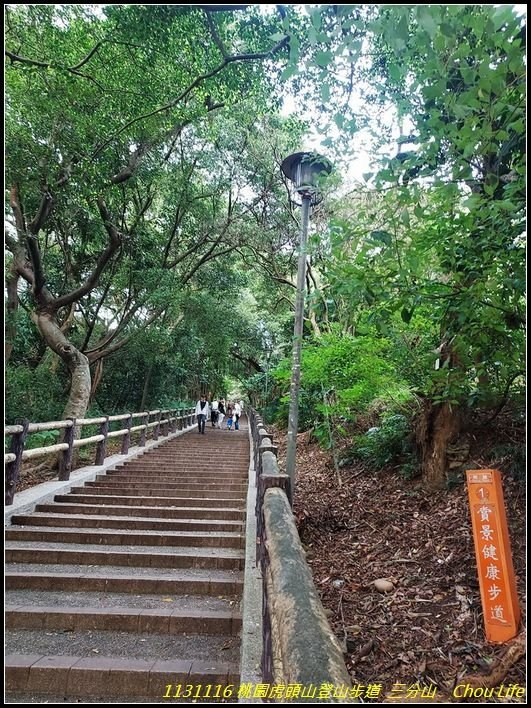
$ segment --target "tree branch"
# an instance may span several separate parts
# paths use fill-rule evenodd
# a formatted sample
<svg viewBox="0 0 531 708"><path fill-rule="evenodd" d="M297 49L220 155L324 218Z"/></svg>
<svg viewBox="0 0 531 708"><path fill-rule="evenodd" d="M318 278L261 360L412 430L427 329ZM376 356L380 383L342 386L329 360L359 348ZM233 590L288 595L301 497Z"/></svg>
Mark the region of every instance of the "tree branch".
<svg viewBox="0 0 531 708"><path fill-rule="evenodd" d="M218 48L223 58L226 59L228 58L228 54L220 38L212 18L208 12L206 12L206 18L213 40L215 44Z"/></svg>
<svg viewBox="0 0 531 708"><path fill-rule="evenodd" d="M84 352L90 341L97 319L99 311L102 306L104 302L111 285L112 279L113 278L109 278L109 280L96 307L94 314L91 321L87 320L87 331L82 345L79 349Z"/></svg>
<svg viewBox="0 0 531 708"><path fill-rule="evenodd" d="M18 245L12 239L10 248L15 256L17 272L32 285L35 298L43 304L50 304L52 297L45 287L45 279L40 251L35 229L39 229L48 214L51 207L51 196L46 192L43 196L37 215L30 225L29 229L25 229L25 221L19 193L18 186L14 184L10 191L10 205L15 217L17 233L21 241ZM27 249L32 267L31 275L23 262L25 259L22 255L24 242Z"/></svg>
<svg viewBox="0 0 531 708"><path fill-rule="evenodd" d="M14 53L6 49L4 54L11 60L12 64L16 62L48 69L54 66L52 62L45 62L31 59ZM66 67L66 70L77 75L86 76L78 72L80 68L85 65L104 43L108 41L104 39L97 42L96 44L82 60L77 64L70 67Z"/></svg>
<svg viewBox="0 0 531 708"><path fill-rule="evenodd" d="M97 285L100 276L108 263L121 244L121 235L111 221L111 215L101 197L98 200L98 206L104 225L109 237L109 243L99 258L93 272L80 287L63 296L56 299L53 304L53 308L55 311L80 299Z"/></svg>
<svg viewBox="0 0 531 708"><path fill-rule="evenodd" d="M13 254L13 266L18 274L30 285L33 286L34 282L34 278L33 273L26 264L25 259L25 250L21 244L14 239L11 235L6 233L5 236L5 243L8 249Z"/></svg>
<svg viewBox="0 0 531 708"><path fill-rule="evenodd" d="M178 96L168 103L147 113L132 119L125 124L109 138L96 148L91 157L92 161L111 143L121 134L131 126L141 121L158 114L169 110L174 107L182 101L199 85L206 80L215 76L231 63L242 61L251 61L268 58L272 56L289 43L289 36L286 36L273 47L267 51L237 55L229 55L225 57L223 62L211 71L199 76Z"/></svg>
<svg viewBox="0 0 531 708"><path fill-rule="evenodd" d="M46 220L51 210L53 202L53 198L46 184L45 186L44 184L43 193L37 214L28 226L29 233L35 235L39 232Z"/></svg>
<svg viewBox="0 0 531 708"><path fill-rule="evenodd" d="M115 329L111 330L98 342L89 350L85 352L88 355L93 354L102 350L109 344L122 332L132 319L135 313L143 307L145 303L138 303L129 309L128 308L131 302L132 296L130 293L128 299L124 306L122 316Z"/></svg>
<svg viewBox="0 0 531 708"><path fill-rule="evenodd" d="M106 349L100 351L96 351L87 355L90 363L93 363L103 358L108 356L121 348L134 336L140 331L144 330L162 314L166 308L166 304L164 306L153 313L142 325L131 332L122 339Z"/></svg>
<svg viewBox="0 0 531 708"><path fill-rule="evenodd" d="M75 72L79 70L83 65L87 63L100 47L108 40L104 39L97 42L96 44L82 60L77 64L73 66L68 68L68 71Z"/></svg>
<svg viewBox="0 0 531 708"><path fill-rule="evenodd" d="M264 370L257 361L250 357L246 357L240 354L233 349L230 354L243 363L261 373L263 373Z"/></svg>
<svg viewBox="0 0 531 708"><path fill-rule="evenodd" d="M17 55L10 51L6 49L5 54L11 61L13 63L17 62L27 64L33 66L38 66L44 68L50 68L50 62L43 62L31 59Z"/></svg>

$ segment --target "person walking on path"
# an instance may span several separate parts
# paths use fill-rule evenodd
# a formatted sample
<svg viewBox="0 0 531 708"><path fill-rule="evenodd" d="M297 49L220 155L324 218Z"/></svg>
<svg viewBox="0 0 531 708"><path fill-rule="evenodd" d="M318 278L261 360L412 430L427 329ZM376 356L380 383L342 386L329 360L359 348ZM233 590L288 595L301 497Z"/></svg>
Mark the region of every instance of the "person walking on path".
<svg viewBox="0 0 531 708"><path fill-rule="evenodd" d="M232 429L233 417L233 408L231 403L228 403L227 408L227 423L226 427L227 431Z"/></svg>
<svg viewBox="0 0 531 708"><path fill-rule="evenodd" d="M225 407L225 401L222 397L219 401L218 406L218 428L221 429L222 425L225 415L226 412Z"/></svg>
<svg viewBox="0 0 531 708"><path fill-rule="evenodd" d="M198 434L205 434L205 424L208 417L209 408L206 396L202 395L196 405L195 412L198 424Z"/></svg>
<svg viewBox="0 0 531 708"><path fill-rule="evenodd" d="M218 422L219 414L219 403L217 399L212 401L211 410L211 420L212 428L215 428Z"/></svg>
<svg viewBox="0 0 531 708"><path fill-rule="evenodd" d="M241 415L241 407L240 403L236 402L234 405L234 428L235 430L239 430L239 419Z"/></svg>

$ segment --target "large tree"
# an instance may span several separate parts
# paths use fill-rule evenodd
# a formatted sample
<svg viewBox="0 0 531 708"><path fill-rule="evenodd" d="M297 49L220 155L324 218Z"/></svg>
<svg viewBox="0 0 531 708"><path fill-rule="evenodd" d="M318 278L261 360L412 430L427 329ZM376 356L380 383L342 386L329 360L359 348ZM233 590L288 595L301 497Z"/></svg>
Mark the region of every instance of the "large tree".
<svg viewBox="0 0 531 708"><path fill-rule="evenodd" d="M322 104L323 145L342 149L362 127L384 160L352 199L351 218L345 218L345 198L331 232L331 242L336 248L332 270L325 258L324 270L336 285L336 294L352 313L364 302L382 326L397 311L407 325L418 307L428 307L438 338L434 360L425 362L430 373L419 388L424 404L417 431L425 481L432 486L444 485L448 443L459 436L466 407L496 396L501 403L513 381L522 374L524 267L524 197L525 26L511 6L333 6L312 6L302 25L297 7L291 7L285 29L290 35L290 63L285 72L298 90L301 76L309 96Z"/></svg>
<svg viewBox="0 0 531 708"><path fill-rule="evenodd" d="M230 175L222 174L220 179L206 177L201 155L210 140L197 132L211 114L246 100L264 108L269 78L260 66L284 47L286 40L270 41L268 23L246 13L245 20L213 8L187 8L180 6L106 6L102 16L87 6L17 6L6 10L8 178L12 224L5 241L11 254L8 279L9 338L14 337L20 278L27 283L31 297L24 302L47 345L64 361L71 375L70 395L63 416L82 417L87 409L91 387L90 365L123 345L137 328L145 328L168 308L167 293L177 284L186 285L204 264L227 251L227 236L235 217L236 204L230 190ZM67 337L74 313L83 317L87 327L81 343ZM217 166L211 162L208 166L215 176ZM201 214L196 204L208 205Z"/></svg>

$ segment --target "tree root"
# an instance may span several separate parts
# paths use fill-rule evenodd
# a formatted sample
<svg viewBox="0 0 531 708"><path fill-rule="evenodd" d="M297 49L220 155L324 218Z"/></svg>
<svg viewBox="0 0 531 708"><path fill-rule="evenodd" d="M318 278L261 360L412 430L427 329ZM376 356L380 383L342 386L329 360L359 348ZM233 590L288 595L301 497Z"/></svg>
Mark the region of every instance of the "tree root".
<svg viewBox="0 0 531 708"><path fill-rule="evenodd" d="M508 644L503 655L497 661L491 669L489 674L482 675L478 674L471 674L463 676L458 681L459 685L465 685L473 690L479 688L495 688L501 685L506 675L520 658L525 655L526 649L526 632L524 631ZM432 698L413 698L409 699L405 696L395 697L388 693L383 700L383 703L431 703L435 702L454 703L469 700L466 698L459 699L451 693L445 692L439 692Z"/></svg>
<svg viewBox="0 0 531 708"><path fill-rule="evenodd" d="M521 657L525 655L526 648L525 644L526 638L526 632L524 631L515 638L507 647L502 657L496 663L491 670L489 674L485 675L472 674L462 677L459 684L469 684L473 688L493 688L500 685L503 680L512 667Z"/></svg>
<svg viewBox="0 0 531 708"><path fill-rule="evenodd" d="M28 476L42 471L46 469L50 469L51 466L49 462L44 462L32 467L23 469L23 474L24 476Z"/></svg>

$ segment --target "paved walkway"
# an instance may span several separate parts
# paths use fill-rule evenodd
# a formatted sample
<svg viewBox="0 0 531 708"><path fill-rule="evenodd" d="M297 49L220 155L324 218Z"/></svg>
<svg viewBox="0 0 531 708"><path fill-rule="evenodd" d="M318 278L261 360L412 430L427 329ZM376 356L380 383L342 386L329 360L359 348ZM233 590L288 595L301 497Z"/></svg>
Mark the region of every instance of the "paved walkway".
<svg viewBox="0 0 531 708"><path fill-rule="evenodd" d="M71 700L77 702L164 702L178 694L178 684L203 685L212 684L212 697L226 685L238 685L241 618L239 607L243 584L246 489L249 454L247 427L237 431L213 430L208 422L205 435L193 431L166 443L139 458L123 463L67 494L56 496L53 503L39 504L34 513L14 515L6 534L6 688L9 702L43 702Z"/></svg>

